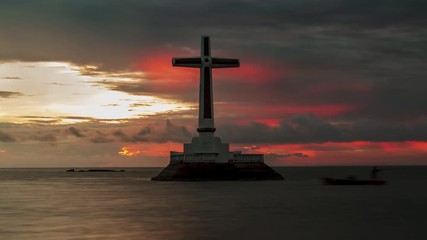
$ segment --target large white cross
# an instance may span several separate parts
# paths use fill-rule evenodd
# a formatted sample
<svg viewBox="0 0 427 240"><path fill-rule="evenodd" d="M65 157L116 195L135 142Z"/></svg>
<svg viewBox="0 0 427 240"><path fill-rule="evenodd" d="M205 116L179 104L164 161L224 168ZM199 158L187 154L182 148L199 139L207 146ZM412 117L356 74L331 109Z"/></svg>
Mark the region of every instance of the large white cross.
<svg viewBox="0 0 427 240"><path fill-rule="evenodd" d="M197 131L200 132L215 132L214 121L213 101L212 84L212 68L225 68L240 67L239 59L232 59L211 57L210 38L207 36L202 36L201 41L201 57L181 58L173 58L172 61L173 66L181 67L200 68L200 80L199 103L199 125Z"/></svg>

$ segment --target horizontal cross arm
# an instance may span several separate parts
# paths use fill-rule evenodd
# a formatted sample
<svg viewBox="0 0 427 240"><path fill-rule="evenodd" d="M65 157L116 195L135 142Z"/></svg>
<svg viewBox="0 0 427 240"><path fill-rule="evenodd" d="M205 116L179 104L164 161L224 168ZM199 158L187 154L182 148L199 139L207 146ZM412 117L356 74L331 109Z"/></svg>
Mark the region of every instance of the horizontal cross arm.
<svg viewBox="0 0 427 240"><path fill-rule="evenodd" d="M192 58L173 58L172 60L172 64L173 66L182 67L199 68L200 68L202 61L200 57L196 57Z"/></svg>
<svg viewBox="0 0 427 240"><path fill-rule="evenodd" d="M212 67L215 68L229 68L238 67L240 66L240 62L239 59L235 59L221 58L212 58Z"/></svg>

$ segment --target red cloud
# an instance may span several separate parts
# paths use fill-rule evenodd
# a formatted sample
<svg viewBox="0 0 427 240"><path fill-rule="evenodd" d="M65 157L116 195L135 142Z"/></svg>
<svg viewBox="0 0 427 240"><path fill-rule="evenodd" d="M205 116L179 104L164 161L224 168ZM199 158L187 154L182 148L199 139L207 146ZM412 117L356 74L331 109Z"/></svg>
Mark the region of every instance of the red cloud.
<svg viewBox="0 0 427 240"><path fill-rule="evenodd" d="M178 52L165 52L159 51L145 54L138 59L135 64L137 68L147 74L147 78L154 80L162 80L171 79L180 80L199 79L199 72L197 68L173 67L171 61L173 56L177 56L188 55L188 53ZM237 69L232 68L218 69L214 69L213 73L215 78L226 78L231 80L235 80L256 83L265 83L263 82L274 80L285 75L285 72L283 67L274 66L273 64L257 62L257 61L250 60L241 62L241 66Z"/></svg>
<svg viewBox="0 0 427 240"><path fill-rule="evenodd" d="M341 143L330 142L318 144L308 143L310 144L285 144L263 145L247 148L244 146L237 146L236 149L249 149L253 152L267 154L271 154L277 157L271 163L279 165L402 165L409 164L426 165L425 156L427 149L427 142L423 141L393 142L382 142L356 141L354 142L339 142ZM288 157L290 153L295 152L305 154L309 156L308 158Z"/></svg>
<svg viewBox="0 0 427 240"><path fill-rule="evenodd" d="M240 68L236 69L231 68L227 69L221 69L214 72L216 78L225 78L228 80L232 80L243 81L249 83L256 83L261 84L279 79L280 78L285 78L287 74L286 68L281 67L265 62L262 63L257 61L251 60L245 60L240 62Z"/></svg>
<svg viewBox="0 0 427 240"><path fill-rule="evenodd" d="M139 59L136 64L139 70L143 71L147 76L151 80L173 80L178 83L183 80L188 80L195 79L199 77L198 73L198 69L192 68L188 68L172 67L172 58L173 54L169 52L158 52L156 53L148 53Z"/></svg>
<svg viewBox="0 0 427 240"><path fill-rule="evenodd" d="M410 141L406 143L412 148L422 152L427 152L427 142L415 141Z"/></svg>

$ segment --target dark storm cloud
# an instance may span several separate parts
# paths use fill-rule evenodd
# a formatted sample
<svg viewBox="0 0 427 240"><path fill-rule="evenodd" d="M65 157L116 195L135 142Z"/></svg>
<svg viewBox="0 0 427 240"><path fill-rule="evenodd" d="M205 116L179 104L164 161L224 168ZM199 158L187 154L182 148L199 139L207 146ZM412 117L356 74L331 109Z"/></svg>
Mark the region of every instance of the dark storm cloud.
<svg viewBox="0 0 427 240"><path fill-rule="evenodd" d="M427 141L427 119L422 119L410 124L403 124L397 121L384 121L369 119L362 119L351 122L343 122L335 123L320 119L311 114L305 114L296 116L290 119L283 119L279 126L274 127L259 123L253 122L247 125L230 125L218 124L216 133L226 142L237 144L286 144L338 142L366 141L381 142L422 141ZM70 132L71 127L63 126L54 127L43 124L38 125L36 129L23 126L12 128L8 132L0 131L0 142L18 142L34 141L52 143L75 141L86 143L104 144L113 142L122 143L141 143L190 142L192 137L198 136L196 132L192 131L179 123L167 120L162 123L150 122L137 122L119 125L99 124L93 128L93 123L80 123L72 127L77 135ZM291 152L289 156L281 155L279 157L307 157L297 152ZM244 147L241 151L256 151L258 146ZM136 123L140 127L134 127ZM85 129L83 134L81 129Z"/></svg>
<svg viewBox="0 0 427 240"><path fill-rule="evenodd" d="M386 121L370 119L362 119L346 122L332 122L321 119L311 114L295 115L289 119L283 119L277 128L260 123L253 122L247 125L218 124L217 135L223 138L225 142L240 144L256 144L309 143L342 142L362 141L385 142L414 141L427 141L427 118L410 123L404 124L398 121ZM130 143L147 142L154 143L177 142L189 142L197 133L178 123L167 120L162 123L148 122L143 124L139 122L139 128L133 127L137 122L122 125L121 129L111 130L112 126L105 124L98 124L95 129L87 127L92 123L80 123L73 127L59 127L55 129L48 129L48 126L41 125L38 127L46 127L46 131L33 133L31 130L24 134L21 130L19 139L23 141L29 140L45 142L53 142L65 140L69 135L74 136L78 139L98 144L115 142ZM0 131L0 140L4 142L11 142L17 139L11 135ZM242 150L257 150L256 145ZM292 157L305 157L296 153L292 153ZM82 127L85 134L82 134Z"/></svg>
<svg viewBox="0 0 427 240"><path fill-rule="evenodd" d="M22 93L18 92L4 91L0 91L0 98L7 98L19 96L23 95Z"/></svg>
<svg viewBox="0 0 427 240"><path fill-rule="evenodd" d="M415 124L407 125L397 122L370 120L360 120L350 123L332 124L326 121L320 119L310 114L296 116L289 121L282 121L279 127L272 127L259 123L253 123L245 126L231 125L218 127L218 135L223 136L226 141L238 143L313 143L336 142L367 141L391 142L396 141L427 141L427 119L422 120Z"/></svg>
<svg viewBox="0 0 427 240"><path fill-rule="evenodd" d="M109 0L87 1L1 1L0 6L1 23L0 42L0 60L57 60L69 61L79 64L98 64L104 71L135 70L135 62L153 51L174 52L178 49L189 48L198 51L200 34L212 35L213 53L241 58L242 66L253 59L272 67L272 71L277 70L280 77L264 84L243 83L219 77L215 78L215 95L219 101L245 103L261 108L277 105L331 105L342 104L356 107L351 111L334 118L341 120L351 120L364 118L387 122L388 120L407 121L425 117L427 106L427 74L426 61L427 18L424 11L427 7L427 2L420 0L386 0L372 1L364 0L240 1L178 1L169 0L157 1L113 1ZM133 94L149 94L187 101L195 101L197 97L197 84L178 91L171 90L150 79L135 83L103 83L112 89ZM147 136L128 136L143 141ZM335 88L325 88L325 86L340 86ZM90 70L83 74L94 74Z"/></svg>
<svg viewBox="0 0 427 240"><path fill-rule="evenodd" d="M300 115L295 117L288 122L286 121L282 121L279 127L270 127L264 124L253 122L249 125L229 125L218 127L218 134L231 142L242 143L278 143L282 142L287 143L315 142L336 141L341 141L345 138L339 130L329 123L317 118L310 114L306 115Z"/></svg>
<svg viewBox="0 0 427 240"><path fill-rule="evenodd" d="M310 156L306 154L298 152L294 152L296 153L282 154L273 154L275 153L264 154L266 160L269 161L279 160L285 158L309 158Z"/></svg>
<svg viewBox="0 0 427 240"><path fill-rule="evenodd" d="M41 142L56 142L57 140L56 136L52 134L35 134L33 135L28 139Z"/></svg>
<svg viewBox="0 0 427 240"><path fill-rule="evenodd" d="M120 141L123 142L148 142L150 138L150 133L152 133L151 127L147 126L141 129L135 134L127 134L125 133L121 130L117 130L112 133L112 135Z"/></svg>
<svg viewBox="0 0 427 240"><path fill-rule="evenodd" d="M374 117L381 116L382 118L404 120L412 120L417 118L426 116L427 102L427 86L426 81L419 79L409 79L411 77L403 78L395 80L390 78L382 84L377 85L374 90L375 95L370 98L363 109L360 109L359 115L372 118Z"/></svg>
<svg viewBox="0 0 427 240"><path fill-rule="evenodd" d="M98 130L96 136L90 139L91 142L96 143L109 143L114 142L114 139L107 137L107 135L99 132Z"/></svg>
<svg viewBox="0 0 427 240"><path fill-rule="evenodd" d="M306 158L310 156L308 155L303 153L297 152L298 153L293 153L284 155L284 157L295 157Z"/></svg>
<svg viewBox="0 0 427 240"><path fill-rule="evenodd" d="M71 127L67 129L68 133L76 137L81 138L85 137L86 136L82 134L81 131L74 127Z"/></svg>
<svg viewBox="0 0 427 240"><path fill-rule="evenodd" d="M20 80L23 78L17 77L0 77L0 79L11 80Z"/></svg>
<svg viewBox="0 0 427 240"><path fill-rule="evenodd" d="M15 140L16 139L7 133L0 131L0 141L3 142L14 142Z"/></svg>
<svg viewBox="0 0 427 240"><path fill-rule="evenodd" d="M99 137L101 136L90 139L91 142L96 143L110 143L115 141L112 139L107 138L103 137Z"/></svg>
<svg viewBox="0 0 427 240"><path fill-rule="evenodd" d="M150 127L145 127L141 129L138 132L132 136L132 140L135 142L144 142L148 141L148 136L152 131Z"/></svg>
<svg viewBox="0 0 427 240"><path fill-rule="evenodd" d="M117 130L112 132L112 136L114 136L118 140L122 142L151 142L162 143L170 141L173 142L185 142L190 140L194 133L190 132L186 127L173 124L171 121L167 120L163 126L157 127L149 126L145 126L135 133L126 133L121 130Z"/></svg>
<svg viewBox="0 0 427 240"><path fill-rule="evenodd" d="M112 135L117 138L118 138L119 141L126 142L130 142L133 140L130 137L121 130L117 130L112 133Z"/></svg>
<svg viewBox="0 0 427 240"><path fill-rule="evenodd" d="M167 120L166 122L166 126L164 130L160 136L160 141L166 141L183 142L188 141L193 135L186 127L173 124L171 121Z"/></svg>
<svg viewBox="0 0 427 240"><path fill-rule="evenodd" d="M136 52L142 54L146 50L154 47L158 48L168 44L180 46L195 46L199 43L198 36L208 33L216 37L219 49L226 43L229 49L250 47L254 51L272 55L281 58L282 54L303 59L307 59L305 54L315 54L320 52L307 53L307 47L327 52L331 47L337 49L360 48L362 42L351 38L349 43L341 41L345 38L368 35L365 31L381 28L394 27L422 27L426 21L422 9L427 5L422 1L358 1L354 0L348 1L329 0L323 1L216 1L207 2L201 1L180 1L178 5L174 0L160 1L88 1L79 0L75 1L2 1L0 10L3 20L1 24L3 31L0 40L1 46L10 46L0 55L4 59L51 59L55 60L66 59L81 63L94 62L117 68L125 68ZM380 33L373 32L373 37Z"/></svg>
<svg viewBox="0 0 427 240"><path fill-rule="evenodd" d="M40 122L34 122L30 125L22 124L12 124L12 126L5 126L11 129L8 133L0 131L0 142L17 142L21 143L29 141L46 142L68 142L72 141L85 143L84 142L88 141L92 143L109 143L114 142L118 135L116 132L112 132L108 123L78 123L71 127L64 125L58 125L54 121L55 127L43 121Z"/></svg>

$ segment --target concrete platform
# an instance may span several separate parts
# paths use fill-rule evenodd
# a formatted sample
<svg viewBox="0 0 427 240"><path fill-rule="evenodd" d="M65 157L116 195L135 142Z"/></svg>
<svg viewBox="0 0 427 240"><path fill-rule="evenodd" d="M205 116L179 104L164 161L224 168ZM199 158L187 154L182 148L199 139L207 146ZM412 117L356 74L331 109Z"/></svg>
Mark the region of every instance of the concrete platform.
<svg viewBox="0 0 427 240"><path fill-rule="evenodd" d="M283 180L284 178L270 167L263 162L251 163L204 163L174 162L176 163L171 163L166 167L156 176L150 179L156 181L217 181L240 180Z"/></svg>

